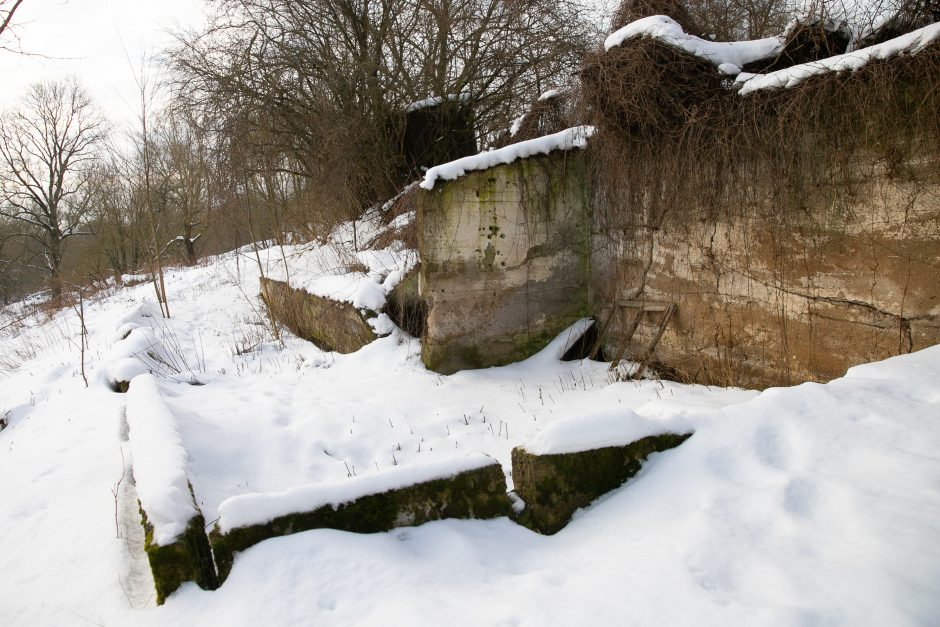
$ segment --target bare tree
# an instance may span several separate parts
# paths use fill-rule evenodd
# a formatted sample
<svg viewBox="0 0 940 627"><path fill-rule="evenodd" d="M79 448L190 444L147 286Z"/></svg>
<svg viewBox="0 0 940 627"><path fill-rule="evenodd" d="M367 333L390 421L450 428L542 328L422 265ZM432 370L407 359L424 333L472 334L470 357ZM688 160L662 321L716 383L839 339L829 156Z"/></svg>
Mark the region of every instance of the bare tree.
<svg viewBox="0 0 940 627"><path fill-rule="evenodd" d="M305 178L303 193L319 198L318 206L348 206L344 219L395 192L402 182L401 115L411 103L438 96L444 102L466 101L473 109L479 144L487 145L543 91L564 81L578 68L581 53L591 43L590 28L580 3L573 0L221 0L219 13L208 30L182 38L171 56L176 73L176 90L183 107L197 110L200 118L215 120L215 128L230 137L219 145L238 145L241 153L260 152L265 156L240 159L249 167L274 163L279 171ZM273 150L286 158L269 158Z"/></svg>
<svg viewBox="0 0 940 627"><path fill-rule="evenodd" d="M151 274L157 300L164 318L170 318L170 313L165 281L163 253L165 248L162 244L160 207L155 201L157 191L153 185L154 165L153 153L154 141L152 134L152 101L157 89L150 82L147 70L148 60L142 57L140 64L140 71L136 71L131 67L138 90L140 107L138 115L139 127L132 135L131 139L134 145L135 157L131 162L136 170L137 185L143 195L143 202L150 232L150 242L152 255L151 266Z"/></svg>
<svg viewBox="0 0 940 627"><path fill-rule="evenodd" d="M209 155L210 149L205 131L188 116L171 114L160 122L154 132L154 150L155 173L173 233L168 246L182 246L186 264L193 265L197 260L197 243L203 236L209 216L212 199L213 183Z"/></svg>
<svg viewBox="0 0 940 627"><path fill-rule="evenodd" d="M138 201L140 195L135 193L135 174L120 155L112 154L110 159L101 163L94 173L92 180L92 201L86 224L94 235L95 253L106 267L106 271L119 280L123 274L136 270L145 257L145 248L149 249L147 236L145 232L142 202ZM98 275L104 274L105 268L98 267Z"/></svg>
<svg viewBox="0 0 940 627"><path fill-rule="evenodd" d="M18 107L4 114L0 120L0 214L16 221L26 227L23 233L39 245L44 264L56 289L60 287L64 246L68 239L82 232L80 228L89 209L91 174L98 159L98 151L106 137L105 125L87 93L74 78L59 82L33 84L28 90Z"/></svg>

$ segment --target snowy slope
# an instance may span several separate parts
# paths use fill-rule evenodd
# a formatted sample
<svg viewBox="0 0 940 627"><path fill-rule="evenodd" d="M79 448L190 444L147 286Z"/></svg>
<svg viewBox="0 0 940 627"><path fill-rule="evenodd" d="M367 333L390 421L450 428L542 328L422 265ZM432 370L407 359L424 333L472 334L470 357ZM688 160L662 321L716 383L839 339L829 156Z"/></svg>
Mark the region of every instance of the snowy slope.
<svg viewBox="0 0 940 627"><path fill-rule="evenodd" d="M0 410L11 422L0 438L0 625L286 625L433 625L646 625L809 624L930 625L940 612L940 347L853 369L842 380L755 393L653 381L615 382L602 363L557 361L557 345L520 364L441 377L422 369L418 342L397 330L352 355L327 354L293 337L277 345L262 323L253 253L217 257L198 267L172 270L166 276L173 319L159 319L150 284L116 289L86 305L89 389L79 375L78 318L70 309L50 317L14 306L0 314ZM163 356L154 381L177 424L198 503L210 522L224 500L243 494L282 492L298 485L379 479L386 470L486 453L507 466L512 446L549 440L579 419L612 433L610 416L634 412L645 421L689 425L696 434L679 448L653 457L634 481L598 500L555 537L541 537L507 521L443 521L371 536L321 530L266 541L241 554L222 589L207 593L188 583L160 608L154 607L128 466L132 463L125 416L127 396L109 391L106 373L116 359L134 359L117 347L129 324L150 335ZM283 262L278 248L261 252L271 271ZM296 276L303 276L306 261L298 254Z"/></svg>

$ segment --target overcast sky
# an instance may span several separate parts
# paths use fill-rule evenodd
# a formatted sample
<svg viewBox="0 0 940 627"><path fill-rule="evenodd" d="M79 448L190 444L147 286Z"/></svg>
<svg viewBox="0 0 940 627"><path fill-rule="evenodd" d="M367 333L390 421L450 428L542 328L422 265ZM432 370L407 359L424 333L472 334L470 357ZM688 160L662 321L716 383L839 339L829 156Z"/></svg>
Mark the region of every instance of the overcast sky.
<svg viewBox="0 0 940 627"><path fill-rule="evenodd" d="M15 15L15 28L22 50L35 55L22 55L0 50L0 108L12 105L30 83L76 74L111 120L119 125L135 118L139 100L131 66L138 71L142 55L154 55L171 40L167 31L198 26L204 21L204 0L25 0ZM4 41L15 46L15 41Z"/></svg>
<svg viewBox="0 0 940 627"><path fill-rule="evenodd" d="M76 75L110 119L117 125L133 123L139 110L139 96L132 71L139 71L142 55L156 56L171 40L170 31L198 28L205 23L206 0L24 0L14 19L19 46L26 54L18 54L0 49L0 109L13 105L30 83ZM585 0L587 5L602 11L616 4L618 0ZM16 46L16 42L5 35L3 44Z"/></svg>

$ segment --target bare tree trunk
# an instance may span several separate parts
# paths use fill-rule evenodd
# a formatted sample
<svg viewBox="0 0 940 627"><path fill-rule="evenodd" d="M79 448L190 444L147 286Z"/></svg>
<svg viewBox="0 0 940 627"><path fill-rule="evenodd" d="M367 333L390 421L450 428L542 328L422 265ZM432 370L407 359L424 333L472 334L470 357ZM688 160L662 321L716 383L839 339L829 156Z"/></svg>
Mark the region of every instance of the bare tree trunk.
<svg viewBox="0 0 940 627"><path fill-rule="evenodd" d="M277 322L274 316L271 304L270 296L265 279L264 267L261 259L256 235L253 222L250 196L251 188L246 176L245 188L247 207L247 213L249 233L252 241L252 247L259 270L260 282L263 296L268 315L272 333L277 341L283 344Z"/></svg>
<svg viewBox="0 0 940 627"><path fill-rule="evenodd" d="M142 138L142 151L141 155L143 162L145 193L145 200L154 254L152 263L155 267L154 285L161 310L161 314L166 318L171 318L170 314L166 292L160 243L158 239L157 222L152 197L151 168L150 142L148 124L147 91L147 81L142 67L140 80L137 81L140 95L140 115Z"/></svg>

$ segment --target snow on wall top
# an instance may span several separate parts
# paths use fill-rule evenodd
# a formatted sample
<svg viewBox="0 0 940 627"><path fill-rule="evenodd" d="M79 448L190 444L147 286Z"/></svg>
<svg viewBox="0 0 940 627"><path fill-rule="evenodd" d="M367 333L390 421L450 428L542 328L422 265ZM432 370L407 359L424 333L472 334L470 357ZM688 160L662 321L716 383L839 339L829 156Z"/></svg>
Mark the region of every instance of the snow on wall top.
<svg viewBox="0 0 940 627"><path fill-rule="evenodd" d="M646 437L668 433L685 434L693 431L692 422L683 416L672 416L667 418L655 419L643 417L628 409L614 412L563 418L551 423L522 448L529 452L538 455L570 453L614 446L624 446Z"/></svg>
<svg viewBox="0 0 940 627"><path fill-rule="evenodd" d="M443 460L430 463L401 466L378 474L297 487L276 493L255 493L238 495L227 499L219 505L219 527L223 534L240 527L266 523L279 517L295 513L310 512L327 505L336 507L368 495L378 494L430 481L452 477L461 473L500 463L481 452L467 456Z"/></svg>
<svg viewBox="0 0 940 627"><path fill-rule="evenodd" d="M419 110L433 107L441 105L446 101L456 101L465 102L469 101L469 93L462 93L458 95L452 95L444 97L437 96L416 101L409 104L405 107L405 111L410 113Z"/></svg>
<svg viewBox="0 0 940 627"><path fill-rule="evenodd" d="M512 144L499 149L473 155L433 167L427 171L420 187L430 191L438 180L453 180L469 172L485 170L498 165L509 164L519 159L545 154L558 150L568 150L586 147L588 139L594 134L594 127L585 125L569 128L557 133Z"/></svg>
<svg viewBox="0 0 940 627"><path fill-rule="evenodd" d="M902 54L915 54L930 44L940 39L940 23L935 23L882 43L858 50L812 62L796 65L762 75L746 73L739 74L735 80L736 84L740 85L739 94L744 95L765 89L790 88L811 77L831 72L857 70L874 60L883 60Z"/></svg>
<svg viewBox="0 0 940 627"><path fill-rule="evenodd" d="M687 34L677 22L667 16L657 15L635 21L614 32L606 38L604 46L606 51L619 46L629 39L644 36L650 37L680 49L690 54L714 64L725 74L737 74L745 64L778 54L785 47L785 39L781 37L771 37L757 40L730 42L715 42L706 40Z"/></svg>
<svg viewBox="0 0 940 627"><path fill-rule="evenodd" d="M178 430L176 418L162 399L155 378L148 373L134 378L127 395L127 416L135 482L140 504L153 528L153 542L163 546L173 543L185 530L190 521L198 514L190 489L187 474L187 455Z"/></svg>

